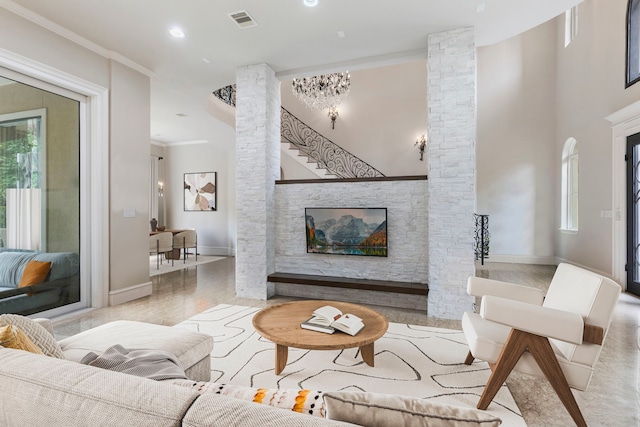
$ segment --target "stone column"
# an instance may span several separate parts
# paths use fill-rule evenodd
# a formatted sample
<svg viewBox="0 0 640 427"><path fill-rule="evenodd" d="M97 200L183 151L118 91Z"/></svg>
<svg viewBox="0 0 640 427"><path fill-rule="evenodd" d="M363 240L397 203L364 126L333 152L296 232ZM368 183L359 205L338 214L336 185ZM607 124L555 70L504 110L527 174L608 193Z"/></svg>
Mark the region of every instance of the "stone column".
<svg viewBox="0 0 640 427"><path fill-rule="evenodd" d="M274 285L267 282L267 275L275 271L275 181L280 177L280 110L281 106L280 81L276 78L274 72L266 63L239 68L236 73L236 204L237 226L236 265L236 296L264 300L274 295Z"/></svg>
<svg viewBox="0 0 640 427"><path fill-rule="evenodd" d="M474 246L474 224L476 168L475 144L476 124L476 56L474 28L464 28L429 35L427 68L428 142L427 148L429 201L428 208L429 282L428 315L441 318L460 319L464 311L471 310L473 298L466 294L466 279L475 273Z"/></svg>

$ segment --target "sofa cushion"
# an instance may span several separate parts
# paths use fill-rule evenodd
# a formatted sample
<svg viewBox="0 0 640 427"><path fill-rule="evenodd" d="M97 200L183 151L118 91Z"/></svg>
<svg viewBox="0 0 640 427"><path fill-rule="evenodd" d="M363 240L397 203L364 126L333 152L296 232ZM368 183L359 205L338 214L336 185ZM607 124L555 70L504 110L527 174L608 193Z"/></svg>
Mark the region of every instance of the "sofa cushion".
<svg viewBox="0 0 640 427"><path fill-rule="evenodd" d="M78 254L70 252L44 253L30 252L0 252L0 286L7 287L17 287L23 275L24 270L28 262L32 260L43 262L51 262L51 270L48 278L48 282L73 276L79 272L79 259Z"/></svg>
<svg viewBox="0 0 640 427"><path fill-rule="evenodd" d="M267 388L253 387L231 384L176 379L170 381L172 384L193 389L201 393L212 393L231 397L250 402L268 405L279 408L308 415L324 418L325 414L322 396L323 392L319 391L302 389L292 389Z"/></svg>
<svg viewBox="0 0 640 427"><path fill-rule="evenodd" d="M41 325L29 318L23 316L12 314L2 314L0 317L0 326L14 325L20 328L42 352L45 355L57 358L64 358L64 357L61 347L51 334Z"/></svg>
<svg viewBox="0 0 640 427"><path fill-rule="evenodd" d="M21 329L14 325L7 325L0 328L0 345L5 348L9 348L13 349L22 350L38 354L42 354L42 352Z"/></svg>
<svg viewBox="0 0 640 427"><path fill-rule="evenodd" d="M11 287L16 288L22 277L23 272L27 262L35 257L37 253L3 252L0 255L0 284L4 287Z"/></svg>
<svg viewBox="0 0 640 427"><path fill-rule="evenodd" d="M26 287L44 282L51 269L51 262L44 262L32 260L27 262L20 281L18 285L19 288Z"/></svg>
<svg viewBox="0 0 640 427"><path fill-rule="evenodd" d="M10 349L0 349L0 414L0 424L10 426L58 426L73 427L98 426L180 427L182 418L199 394L194 391L147 379L101 369L72 362Z"/></svg>
<svg viewBox="0 0 640 427"><path fill-rule="evenodd" d="M196 400L184 417L182 427L191 427L231 426L236 427L304 427L327 426L339 426L352 425L317 417L314 417L265 405L248 402L226 396L210 393L204 393Z"/></svg>
<svg viewBox="0 0 640 427"><path fill-rule="evenodd" d="M37 253L32 259L36 261L47 262L51 262L51 272L48 281L53 281L70 277L76 275L79 271L79 258L78 254L71 252L64 252L46 253Z"/></svg>
<svg viewBox="0 0 640 427"><path fill-rule="evenodd" d="M391 395L363 392L326 392L324 396L326 413L327 418L337 420L356 423L371 427L384 427L391 426L418 427L422 426L439 427L492 427L501 425L500 419L488 413L473 409L446 405L423 399Z"/></svg>
<svg viewBox="0 0 640 427"><path fill-rule="evenodd" d="M202 359L209 356L213 348L213 337L203 334L166 326L134 321L119 320L104 324L59 341L65 358L78 362L89 352L102 353L109 347L119 344L126 348L163 350L175 355L186 371Z"/></svg>

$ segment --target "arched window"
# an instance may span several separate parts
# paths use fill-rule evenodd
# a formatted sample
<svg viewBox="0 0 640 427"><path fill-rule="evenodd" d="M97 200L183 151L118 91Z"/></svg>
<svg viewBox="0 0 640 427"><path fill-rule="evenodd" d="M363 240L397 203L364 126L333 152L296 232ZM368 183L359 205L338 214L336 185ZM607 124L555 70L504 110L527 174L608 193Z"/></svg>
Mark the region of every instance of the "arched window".
<svg viewBox="0 0 640 427"><path fill-rule="evenodd" d="M626 25L627 25L627 36L626 69L626 87L628 87L640 80L640 0L629 0L628 5Z"/></svg>
<svg viewBox="0 0 640 427"><path fill-rule="evenodd" d="M578 231L579 188L579 170L578 147L577 141L573 138L569 138L565 143L563 150L562 161L562 208L561 229L567 231Z"/></svg>

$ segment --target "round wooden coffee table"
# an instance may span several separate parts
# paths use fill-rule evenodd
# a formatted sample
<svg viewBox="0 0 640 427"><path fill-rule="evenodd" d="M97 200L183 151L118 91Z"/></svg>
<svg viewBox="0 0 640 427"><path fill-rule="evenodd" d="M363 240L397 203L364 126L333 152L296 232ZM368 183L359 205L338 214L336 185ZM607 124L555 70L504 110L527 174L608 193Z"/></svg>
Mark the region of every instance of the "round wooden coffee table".
<svg viewBox="0 0 640 427"><path fill-rule="evenodd" d="M295 301L269 307L257 312L253 319L253 326L260 335L274 343L276 352L275 359L275 372L278 376L286 366L288 355L288 347L315 350L335 350L359 347L364 362L374 367L374 342L386 332L388 327L388 321L384 316L371 309L355 304L335 301L311 300L309 301ZM301 328L300 324L310 318L314 310L325 305L330 305L337 308L343 312L353 314L363 319L364 327L355 337L338 331L333 334L322 333Z"/></svg>

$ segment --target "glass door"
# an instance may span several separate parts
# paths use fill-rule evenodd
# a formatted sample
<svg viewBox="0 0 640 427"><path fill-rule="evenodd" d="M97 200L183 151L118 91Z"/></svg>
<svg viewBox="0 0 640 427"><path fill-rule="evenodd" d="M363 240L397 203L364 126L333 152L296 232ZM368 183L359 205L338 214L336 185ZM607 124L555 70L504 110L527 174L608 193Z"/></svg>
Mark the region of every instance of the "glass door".
<svg viewBox="0 0 640 427"><path fill-rule="evenodd" d="M81 301L80 260L80 108L79 101L12 80L0 78L0 314L9 313L27 315L68 307Z"/></svg>
<svg viewBox="0 0 640 427"><path fill-rule="evenodd" d="M626 161L627 159L627 262L626 266L627 274L627 291L640 296L640 134L628 136L627 141Z"/></svg>

